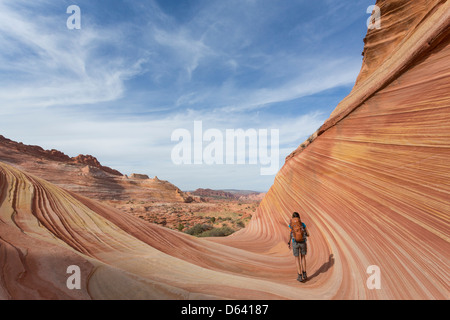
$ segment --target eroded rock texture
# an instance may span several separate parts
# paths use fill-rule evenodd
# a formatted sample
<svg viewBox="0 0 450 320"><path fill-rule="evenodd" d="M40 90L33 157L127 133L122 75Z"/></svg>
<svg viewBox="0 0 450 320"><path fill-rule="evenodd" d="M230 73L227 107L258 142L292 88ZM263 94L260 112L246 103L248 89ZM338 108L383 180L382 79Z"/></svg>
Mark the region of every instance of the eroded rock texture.
<svg viewBox="0 0 450 320"><path fill-rule="evenodd" d="M305 148L300 148L290 155L260 207L259 217L254 222L253 230L266 229L266 237L285 234L288 212L299 211L313 230L311 257L313 271L332 254L335 260L334 270L322 276L323 284L334 288L337 297L354 298L449 298L450 224L450 72L449 3L445 1L377 1L383 13L381 30L370 30L366 39L365 58L361 74L352 92L337 108L315 136L315 140ZM379 265L382 275L382 290L367 290L364 283L369 265Z"/></svg>
<svg viewBox="0 0 450 320"><path fill-rule="evenodd" d="M445 1L417 1L379 1L385 30L368 32L362 72L353 91L338 107L307 147L298 149L289 156L248 227L224 239L199 239L147 223L25 173L0 162L0 299L30 298L35 299L73 298L78 299L188 299L211 298L262 299L449 299L450 218L450 86L449 3ZM295 265L286 244L288 236L287 221L293 211L299 211L310 231L308 260L309 280L303 284L297 283ZM68 265L78 265L81 269L81 290L69 290L66 286ZM367 267L377 264L381 273L381 289L372 291L367 285Z"/></svg>

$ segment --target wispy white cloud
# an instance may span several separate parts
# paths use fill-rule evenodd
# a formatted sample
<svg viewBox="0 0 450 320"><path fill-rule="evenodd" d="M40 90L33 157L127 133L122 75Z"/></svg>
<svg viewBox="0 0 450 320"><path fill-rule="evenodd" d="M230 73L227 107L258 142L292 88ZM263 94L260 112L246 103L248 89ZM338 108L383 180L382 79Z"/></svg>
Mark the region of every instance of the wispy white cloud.
<svg viewBox="0 0 450 320"><path fill-rule="evenodd" d="M345 60L337 59L333 61L316 61L315 67L310 68L307 72L300 73L292 79L288 79L283 82L274 85L270 87L242 90L235 88L232 89L240 94L234 96L234 101L220 109L229 112L244 112L252 110L266 108L274 104L289 101L303 97L316 94L334 88L344 86L350 86L354 84L355 79L359 72L361 63L350 60ZM298 61L299 65L304 62Z"/></svg>
<svg viewBox="0 0 450 320"><path fill-rule="evenodd" d="M153 31L154 38L158 44L169 47L174 53L176 63L181 65L180 67L184 68L188 76L188 81L190 81L192 77L192 73L196 70L202 58L207 56L213 54L212 49L207 46L202 40L193 38L185 29L181 29L174 32L168 32L168 31L156 28Z"/></svg>
<svg viewBox="0 0 450 320"><path fill-rule="evenodd" d="M143 71L142 66L145 61L145 56L135 60L128 60L123 57L115 57L99 61L100 57L96 53L104 43L117 43L125 39L119 39L122 32L116 32L110 29L92 28L87 28L81 32L68 30L65 25L64 12L59 16L43 16L35 11L17 10L18 3L11 4L10 0L0 3L0 46L2 50L0 54L0 71L8 76L0 78L0 92L1 112L7 112L14 108L27 107L45 107L57 105L93 104L98 102L115 100L124 94L124 81Z"/></svg>

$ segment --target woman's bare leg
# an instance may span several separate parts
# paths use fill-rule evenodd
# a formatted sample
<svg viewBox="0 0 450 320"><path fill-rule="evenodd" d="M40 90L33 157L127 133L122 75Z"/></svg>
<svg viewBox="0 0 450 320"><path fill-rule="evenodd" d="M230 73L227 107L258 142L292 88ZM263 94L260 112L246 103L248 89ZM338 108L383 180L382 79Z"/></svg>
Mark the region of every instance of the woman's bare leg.
<svg viewBox="0 0 450 320"><path fill-rule="evenodd" d="M302 274L302 265L300 260L300 256L296 257L295 258L296 265L298 273L298 274Z"/></svg>
<svg viewBox="0 0 450 320"><path fill-rule="evenodd" d="M301 263L300 261L302 271L305 272L306 272L306 257L305 255L301 255Z"/></svg>

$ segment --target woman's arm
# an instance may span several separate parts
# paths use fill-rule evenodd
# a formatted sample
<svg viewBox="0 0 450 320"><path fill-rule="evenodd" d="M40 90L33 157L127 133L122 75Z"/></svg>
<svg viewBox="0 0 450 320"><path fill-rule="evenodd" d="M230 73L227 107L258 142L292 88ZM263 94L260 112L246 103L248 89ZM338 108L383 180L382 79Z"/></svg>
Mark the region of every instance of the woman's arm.
<svg viewBox="0 0 450 320"><path fill-rule="evenodd" d="M292 230L289 235L289 240L288 245L289 249L291 245L292 234Z"/></svg>

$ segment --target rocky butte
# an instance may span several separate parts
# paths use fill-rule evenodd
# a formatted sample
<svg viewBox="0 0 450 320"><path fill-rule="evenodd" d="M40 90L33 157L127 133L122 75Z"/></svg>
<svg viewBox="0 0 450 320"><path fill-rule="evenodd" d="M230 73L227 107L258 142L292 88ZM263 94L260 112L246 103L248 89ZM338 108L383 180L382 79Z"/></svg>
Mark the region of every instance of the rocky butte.
<svg viewBox="0 0 450 320"><path fill-rule="evenodd" d="M450 2L435 0L380 0L376 3L381 9L382 29L369 30L365 39L364 58L360 74L351 93L338 106L321 128L289 156L247 227L226 238L201 239L145 222L74 192L62 189L63 180L48 181L0 161L0 299L200 299L219 298L242 299L449 299L450 214ZM296 280L296 272L291 253L287 248L288 220L293 211L299 211L310 232L308 260L309 280L301 285ZM74 265L80 268L80 291L67 288L67 268ZM368 285L369 270L381 270L380 290ZM67 164L44 164L44 171L65 170Z"/></svg>
<svg viewBox="0 0 450 320"><path fill-rule="evenodd" d="M96 200L141 201L160 201L179 202L192 201L191 197L169 182L160 180L156 177L151 180L147 175L139 174L131 174L129 178L116 170L102 165L96 158L90 155L79 155L72 158L57 150L45 150L38 146L31 146L15 142L0 135L0 161L13 165L30 173L34 174L66 189Z"/></svg>

